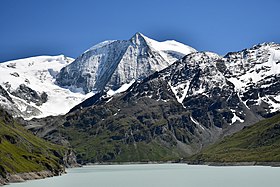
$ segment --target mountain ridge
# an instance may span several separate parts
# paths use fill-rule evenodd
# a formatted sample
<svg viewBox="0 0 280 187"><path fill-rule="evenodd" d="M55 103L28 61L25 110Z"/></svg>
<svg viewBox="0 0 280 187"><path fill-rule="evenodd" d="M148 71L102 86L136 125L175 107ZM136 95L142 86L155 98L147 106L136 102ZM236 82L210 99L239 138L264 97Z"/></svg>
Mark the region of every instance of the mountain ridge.
<svg viewBox="0 0 280 187"><path fill-rule="evenodd" d="M277 100L270 99L279 97L279 76L271 71L280 59L274 58L279 52L279 44L264 44L245 50L249 55L245 56L244 51L236 52L235 56L224 57L208 52L197 52L187 55L166 68L149 76L141 81L134 82L125 92L116 94L112 96L106 93L101 93L85 101L86 105L80 104L64 116L60 116L53 122L41 120L33 123L41 123L41 127L30 129L38 132L41 136L52 140L52 136L59 136L71 141L70 145L76 148L78 161L83 162L130 161L145 160L156 161L162 158L174 160L197 153L202 149L224 137L238 131L270 115L273 111L278 110ZM228 79L233 78L238 80L238 76L242 76L258 72L262 75L261 79L244 80L244 89L240 91L234 83ZM43 133L44 122L48 126L56 129L52 135ZM232 68L231 63L241 64L237 69ZM266 67L262 69L263 63ZM255 92L260 94L250 94ZM267 98L263 96L271 95ZM137 155L133 155L136 150ZM268 62L271 66L267 67ZM265 83L265 87L261 86Z"/></svg>
<svg viewBox="0 0 280 187"><path fill-rule="evenodd" d="M115 40L102 42L90 48L75 60L62 55L58 56L45 56L33 57L0 63L0 82L1 88L0 103L4 108L12 113L16 117L23 117L26 119L30 119L34 117L42 117L65 114L73 107L94 94L98 91L107 91L111 94L125 90L126 86L139 79L140 80L153 73L169 65L171 61L181 57L185 54L196 50L178 42L172 41L168 44L150 39L142 34L137 33L129 40ZM93 87L99 88L92 93Z"/></svg>

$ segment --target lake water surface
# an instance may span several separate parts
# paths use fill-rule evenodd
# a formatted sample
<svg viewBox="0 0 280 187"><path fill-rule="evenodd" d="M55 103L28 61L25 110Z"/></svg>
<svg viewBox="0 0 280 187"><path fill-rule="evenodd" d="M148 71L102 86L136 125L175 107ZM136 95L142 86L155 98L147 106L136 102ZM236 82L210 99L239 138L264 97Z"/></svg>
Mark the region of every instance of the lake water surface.
<svg viewBox="0 0 280 187"><path fill-rule="evenodd" d="M192 166L184 164L149 164L145 165L139 164L141 165L104 165L88 166L81 168L68 169L68 174L56 177L8 185L11 187L280 187L280 168L266 167L259 166L223 167L197 166Z"/></svg>

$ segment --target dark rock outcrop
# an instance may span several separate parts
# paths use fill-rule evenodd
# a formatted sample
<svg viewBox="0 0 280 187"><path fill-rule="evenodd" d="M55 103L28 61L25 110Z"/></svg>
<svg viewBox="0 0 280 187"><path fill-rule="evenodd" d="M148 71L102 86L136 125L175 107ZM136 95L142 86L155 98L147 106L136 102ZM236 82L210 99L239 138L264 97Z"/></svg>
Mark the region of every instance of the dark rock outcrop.
<svg viewBox="0 0 280 187"><path fill-rule="evenodd" d="M29 103L32 102L36 104L37 105L41 105L46 102L48 97L47 93L43 92L42 94L39 94L34 90L24 84L22 84L14 91L10 93L15 96L25 100Z"/></svg>

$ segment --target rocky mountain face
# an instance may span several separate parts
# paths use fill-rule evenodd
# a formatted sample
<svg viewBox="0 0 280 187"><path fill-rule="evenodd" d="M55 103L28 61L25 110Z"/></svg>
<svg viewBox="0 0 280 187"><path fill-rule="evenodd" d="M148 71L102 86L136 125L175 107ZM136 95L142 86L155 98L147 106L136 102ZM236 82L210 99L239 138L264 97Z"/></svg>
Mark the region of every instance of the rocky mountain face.
<svg viewBox="0 0 280 187"><path fill-rule="evenodd" d="M48 100L48 96L46 92L42 92L42 94L40 95L34 90L24 84L22 84L15 90L10 92L12 95L22 99L26 101L27 101L27 103L33 102L34 103L38 106L42 105L42 104L47 102Z"/></svg>
<svg viewBox="0 0 280 187"><path fill-rule="evenodd" d="M241 99L249 109L262 116L275 112L279 111L280 105L279 101L280 97L279 95L280 81L279 77L280 75L280 45L272 43L267 43L263 44L257 45L250 49L246 49L240 52L236 53L230 53L226 55L228 71L224 75L234 84L235 88Z"/></svg>
<svg viewBox="0 0 280 187"><path fill-rule="evenodd" d="M116 94L112 96L105 92L88 99L76 107L68 114L51 120L44 119L31 122L26 126L42 137L57 141L69 141L70 145L74 147L77 152L79 162L128 161L171 160L191 155L224 136L240 130L245 126L252 124L279 111L280 100L279 96L280 52L280 44L265 43L238 52L226 54L225 58L209 52L198 52L192 53L177 61L163 70L153 74L141 81L136 81L123 93Z"/></svg>
<svg viewBox="0 0 280 187"><path fill-rule="evenodd" d="M165 68L177 60L190 53L197 51L194 49L175 41L158 42L147 37L140 33L136 33L130 40L123 40L107 41L94 46L85 52L69 65L63 68L57 76L56 82L59 86L67 87L73 90L77 90L81 89L86 93L93 91L98 92L109 89L116 90L125 84L133 82L136 80L141 80L155 72Z"/></svg>

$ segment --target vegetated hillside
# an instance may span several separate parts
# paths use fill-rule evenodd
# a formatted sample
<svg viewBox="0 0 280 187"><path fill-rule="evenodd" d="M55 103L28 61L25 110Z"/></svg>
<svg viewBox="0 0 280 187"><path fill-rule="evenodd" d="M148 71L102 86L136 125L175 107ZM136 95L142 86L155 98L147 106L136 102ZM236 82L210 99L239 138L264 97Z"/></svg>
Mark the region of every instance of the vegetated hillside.
<svg viewBox="0 0 280 187"><path fill-rule="evenodd" d="M15 174L32 172L49 171L54 175L58 175L64 172L63 161L64 154L65 150L63 147L52 144L44 140L37 137L16 122L7 112L0 108L0 185L9 176Z"/></svg>
<svg viewBox="0 0 280 187"><path fill-rule="evenodd" d="M274 162L280 162L280 114L273 117L263 120L249 127L247 127L231 136L227 137L220 142L213 145L204 150L190 159L197 163L210 162Z"/></svg>
<svg viewBox="0 0 280 187"><path fill-rule="evenodd" d="M97 106L92 110L86 110L81 113L73 113L67 116L67 120L60 129L62 136L66 138L77 152L77 160L81 162L102 162L115 161L119 162L156 161L161 161L176 160L198 149L195 145L190 145L191 143L195 144L198 140L193 134L189 132L188 128L192 128L195 134L199 133L195 128L187 127L188 119L188 112L182 112L183 108L175 102L157 103L150 99L137 100L137 105L120 108L115 107L120 105L121 99L104 106ZM130 102L126 104L130 105Z"/></svg>

